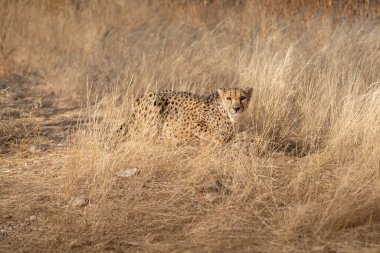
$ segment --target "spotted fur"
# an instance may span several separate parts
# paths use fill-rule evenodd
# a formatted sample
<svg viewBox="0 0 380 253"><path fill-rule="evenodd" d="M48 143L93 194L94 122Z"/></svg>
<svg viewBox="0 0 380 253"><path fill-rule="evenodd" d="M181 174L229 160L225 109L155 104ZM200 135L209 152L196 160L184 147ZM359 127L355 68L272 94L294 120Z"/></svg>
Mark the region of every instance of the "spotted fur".
<svg viewBox="0 0 380 253"><path fill-rule="evenodd" d="M200 140L211 142L225 143L232 138L241 115L246 111L251 97L252 88L244 89L236 88L220 89L206 96L186 92L167 90L146 93L135 101L132 113L129 119L124 123L120 129L125 135L136 133L136 131L143 132L152 136L158 136L181 142Z"/></svg>

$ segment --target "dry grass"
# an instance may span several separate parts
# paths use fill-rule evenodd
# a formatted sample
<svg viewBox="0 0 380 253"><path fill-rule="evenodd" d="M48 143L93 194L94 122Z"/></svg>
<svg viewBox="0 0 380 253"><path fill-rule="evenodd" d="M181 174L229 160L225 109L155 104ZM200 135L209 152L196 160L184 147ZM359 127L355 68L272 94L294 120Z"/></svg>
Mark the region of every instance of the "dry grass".
<svg viewBox="0 0 380 253"><path fill-rule="evenodd" d="M2 150L0 172L0 252L52 252L69 251L86 252L127 251L170 252L281 252L379 252L380 239L380 23L374 18L380 9L373 1L316 2L291 1L287 4L276 1L193 1L181 4L175 1L132 1L40 1L2 1L0 12L0 110L0 146ZM203 93L222 86L236 85L254 87L252 103L241 133L224 148L182 146L174 147L169 144L159 144L137 136L109 152L105 146L127 114L132 99L148 90L169 88ZM82 196L90 201L86 207L73 207L67 204L74 196ZM140 173L128 178L116 177L117 171L137 167ZM29 150L36 145L47 146L47 151ZM33 109L36 99L41 99L41 105ZM36 214L37 220L24 219ZM78 120L75 130L69 127Z"/></svg>

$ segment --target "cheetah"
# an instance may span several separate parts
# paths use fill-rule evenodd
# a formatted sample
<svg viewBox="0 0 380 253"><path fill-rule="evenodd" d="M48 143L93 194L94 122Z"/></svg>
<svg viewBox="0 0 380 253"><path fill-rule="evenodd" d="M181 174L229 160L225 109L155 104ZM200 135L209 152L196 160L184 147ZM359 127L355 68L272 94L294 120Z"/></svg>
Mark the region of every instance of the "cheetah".
<svg viewBox="0 0 380 253"><path fill-rule="evenodd" d="M209 143L216 143L223 144L229 141L233 137L240 119L242 115L246 112L251 98L252 88L241 89L241 88L220 88L208 95L200 95L188 92L167 90L146 93L135 101L131 115L128 120L120 127L119 131L125 136L138 132L144 132L154 137L158 137L166 139L170 139L177 143L182 142L203 141Z"/></svg>

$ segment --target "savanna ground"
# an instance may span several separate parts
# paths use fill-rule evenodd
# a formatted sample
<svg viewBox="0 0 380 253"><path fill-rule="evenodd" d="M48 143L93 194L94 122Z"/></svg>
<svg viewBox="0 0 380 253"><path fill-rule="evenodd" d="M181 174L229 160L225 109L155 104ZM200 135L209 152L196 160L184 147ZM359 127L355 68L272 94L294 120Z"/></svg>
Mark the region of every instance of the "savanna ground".
<svg viewBox="0 0 380 253"><path fill-rule="evenodd" d="M380 3L376 1L135 1L21 1L1 0L0 9L0 252L326 252L380 252L380 19ZM224 147L218 148L205 145L198 147L163 144L137 136L111 150L107 146L115 131L128 115L130 102L147 90L172 89L205 93L220 87L235 86L254 87L252 103L240 133ZM139 172L129 177L122 177L119 173L135 167Z"/></svg>

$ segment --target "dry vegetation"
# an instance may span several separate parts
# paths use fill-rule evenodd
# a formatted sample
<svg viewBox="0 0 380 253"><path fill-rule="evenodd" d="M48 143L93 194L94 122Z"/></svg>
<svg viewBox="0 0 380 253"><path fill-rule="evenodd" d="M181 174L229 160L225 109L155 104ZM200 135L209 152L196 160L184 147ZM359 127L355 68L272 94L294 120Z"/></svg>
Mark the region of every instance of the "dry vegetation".
<svg viewBox="0 0 380 253"><path fill-rule="evenodd" d="M378 1L274 1L25 1L0 1L0 252L140 252L311 252L379 252L380 238L380 21L374 17L380 13ZM242 131L233 141L223 148L182 146L178 147L153 142L137 136L110 152L105 148L114 131L126 117L130 103L137 96L148 90L168 88L203 93L221 87L237 85L254 87L253 101ZM127 178L117 176L118 171L136 167L139 173ZM81 207L71 205L73 197L83 197L87 202Z"/></svg>

